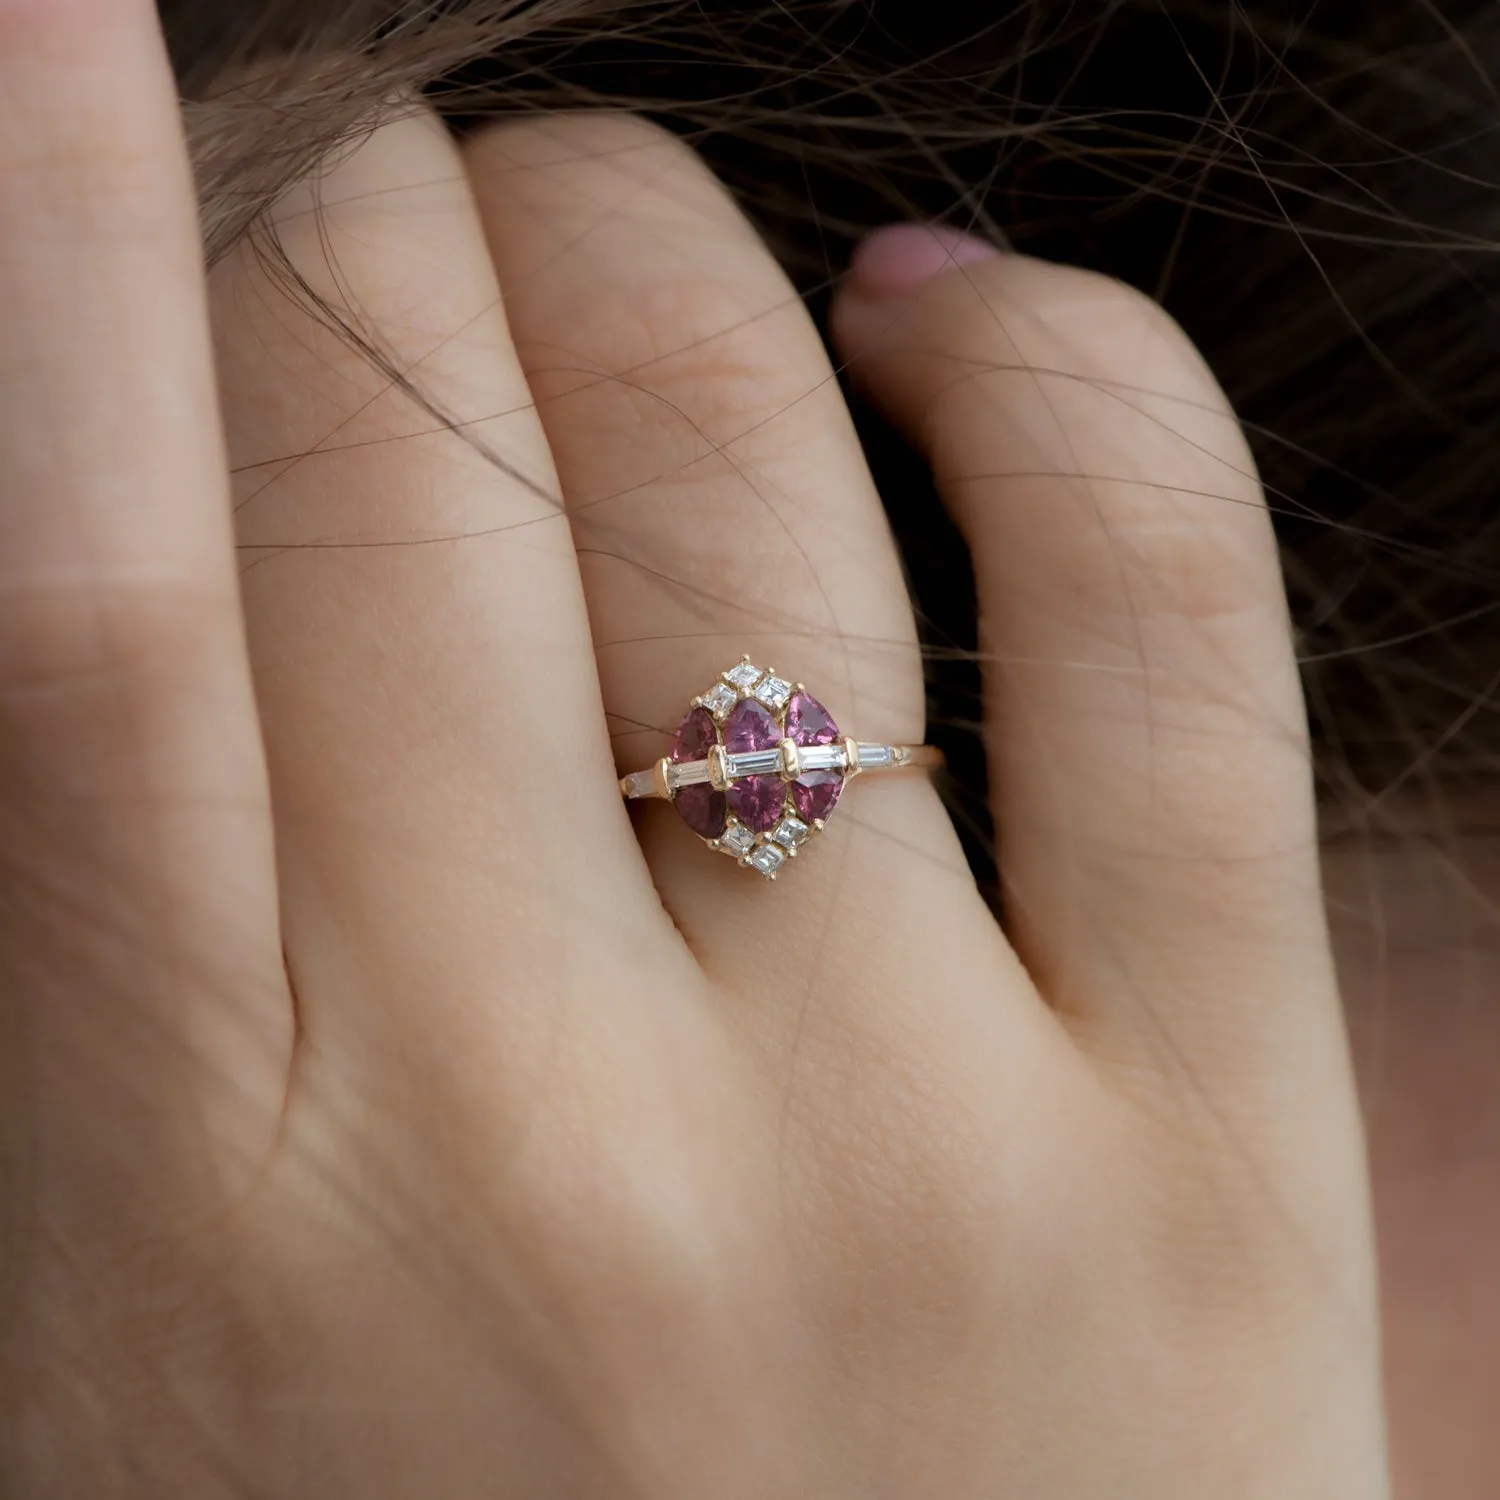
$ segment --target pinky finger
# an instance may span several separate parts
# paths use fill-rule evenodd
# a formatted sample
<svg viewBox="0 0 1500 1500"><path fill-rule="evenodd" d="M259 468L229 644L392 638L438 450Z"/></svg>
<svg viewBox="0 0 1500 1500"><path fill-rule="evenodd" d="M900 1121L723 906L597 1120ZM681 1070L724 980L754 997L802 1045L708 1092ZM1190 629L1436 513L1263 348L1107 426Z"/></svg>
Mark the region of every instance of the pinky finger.
<svg viewBox="0 0 1500 1500"><path fill-rule="evenodd" d="M987 673L986 731L1011 935L1042 988L1100 1051L1138 1067L1146 1057L1200 1077L1228 1072L1278 1080L1313 1055L1318 1079L1342 1062L1341 1032L1320 903L1308 744L1275 541L1249 452L1224 398L1189 341L1155 303L1104 277L960 244L957 266L913 286L900 279L947 242L922 245L904 228L871 242L835 310L835 330L858 379L927 453L974 554Z"/></svg>

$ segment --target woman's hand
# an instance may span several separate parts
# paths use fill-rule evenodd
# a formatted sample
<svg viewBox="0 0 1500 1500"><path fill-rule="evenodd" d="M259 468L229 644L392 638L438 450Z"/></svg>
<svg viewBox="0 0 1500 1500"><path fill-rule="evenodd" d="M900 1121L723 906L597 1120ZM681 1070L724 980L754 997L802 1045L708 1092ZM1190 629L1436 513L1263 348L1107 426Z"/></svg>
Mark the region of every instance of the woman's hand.
<svg viewBox="0 0 1500 1500"><path fill-rule="evenodd" d="M279 207L275 232L204 278L172 84L146 0L0 0L0 990L5 1001L2 1490L17 1496L511 1497L1366 1500L1384 1493L1371 1258L1361 1147L1321 912L1307 752L1273 539L1244 444L1206 370L1156 307L1109 281L905 229L870 241L834 312L852 372L928 454L975 554L987 675L986 729L1008 909L1003 933L975 891L937 792L920 780L870 778L775 887L706 852L666 807L628 815L615 776L658 757L686 700L743 651L805 680L862 739L922 739L922 668L898 559L820 339L768 252L686 147L632 118L572 115L489 128L460 148L419 109L383 126Z"/></svg>

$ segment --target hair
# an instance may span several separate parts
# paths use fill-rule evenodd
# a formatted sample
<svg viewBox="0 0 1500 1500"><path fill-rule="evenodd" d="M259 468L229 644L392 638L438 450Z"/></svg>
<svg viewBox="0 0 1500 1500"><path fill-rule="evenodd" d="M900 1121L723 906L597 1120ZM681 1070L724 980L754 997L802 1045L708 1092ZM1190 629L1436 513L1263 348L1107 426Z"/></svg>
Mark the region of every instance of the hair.
<svg viewBox="0 0 1500 1500"><path fill-rule="evenodd" d="M279 194L333 148L367 130L392 97L422 92L460 132L493 115L570 106L641 110L689 138L730 185L818 314L860 234L895 217L943 217L1034 253L1102 269L1150 291L1187 327L1226 387L1256 447L1282 540L1325 796L1368 812L1401 788L1439 786L1459 804L1500 762L1500 506L1496 505L1497 191L1490 167L1500 11L1477 0L1392 0L1246 9L1235 0L1116 0L1102 8L1019 0L979 25L942 6L877 8L870 0L770 0L758 7L690 0L189 0L163 0L161 8L183 95L210 261L241 241ZM921 464L853 399L908 562L929 661L934 730L958 772L960 820L982 879L988 870L977 718L974 610L963 545L939 526Z"/></svg>

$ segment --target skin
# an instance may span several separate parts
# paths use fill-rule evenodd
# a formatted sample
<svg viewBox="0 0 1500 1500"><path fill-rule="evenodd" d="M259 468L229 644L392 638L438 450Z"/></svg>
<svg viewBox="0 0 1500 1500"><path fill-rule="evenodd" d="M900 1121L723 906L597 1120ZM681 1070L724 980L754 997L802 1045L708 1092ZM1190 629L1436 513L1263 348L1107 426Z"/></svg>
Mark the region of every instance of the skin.
<svg viewBox="0 0 1500 1500"><path fill-rule="evenodd" d="M1495 1168L1500 1136L1500 1099L1493 1082L1500 1067L1500 937L1500 852L1493 797L1442 800L1437 810L1411 801L1390 810L1391 834L1365 840L1334 829L1325 858L1325 879L1372 1160L1380 1269L1393 1484L1398 1497L1486 1500L1500 1492L1500 1450L1494 1430L1494 1393L1500 1389L1500 1290L1493 1269L1500 1257L1500 1175Z"/></svg>
<svg viewBox="0 0 1500 1500"><path fill-rule="evenodd" d="M704 850L665 806L628 814L614 778L659 756L687 700L744 651L805 681L863 739L922 738L922 671L898 560L821 342L765 248L685 147L627 117L559 117L490 128L461 149L417 109L401 111L279 208L277 230L297 270L422 391L420 402L283 290L250 245L205 280L171 80L145 0L0 0L0 850L0 993L6 995L2 1490L45 1496L869 1497L1370 1500L1386 1494L1373 1257L1362 1135L1321 898L1307 747L1274 545L1245 444L1201 360L1159 309L1113 282L1012 256L977 259L900 294L850 280L834 311L839 356L930 458L974 553L988 673L985 723L1009 909L1003 932L974 890L937 792L921 778L868 779L775 886Z"/></svg>

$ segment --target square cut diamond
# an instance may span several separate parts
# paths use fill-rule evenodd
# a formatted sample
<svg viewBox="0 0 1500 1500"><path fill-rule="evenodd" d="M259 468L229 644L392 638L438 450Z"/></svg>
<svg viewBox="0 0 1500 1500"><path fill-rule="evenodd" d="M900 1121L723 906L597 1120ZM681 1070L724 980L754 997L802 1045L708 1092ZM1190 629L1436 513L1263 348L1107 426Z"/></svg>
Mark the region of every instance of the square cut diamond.
<svg viewBox="0 0 1500 1500"><path fill-rule="evenodd" d="M725 679L742 693L749 693L762 676L762 669L748 662L743 662L723 674Z"/></svg>
<svg viewBox="0 0 1500 1500"><path fill-rule="evenodd" d="M773 842L759 846L750 857L748 863L764 875L773 875L785 860L786 856L783 850Z"/></svg>
<svg viewBox="0 0 1500 1500"><path fill-rule="evenodd" d="M775 676L768 676L755 690L754 695L759 701L774 711L779 711L789 700L792 690L791 684Z"/></svg>
<svg viewBox="0 0 1500 1500"><path fill-rule="evenodd" d="M710 711L716 719L723 719L737 702L737 695L734 690L723 683L718 683L701 697L702 705Z"/></svg>
<svg viewBox="0 0 1500 1500"><path fill-rule="evenodd" d="M754 835L747 829L736 823L731 823L726 829L720 840L721 849L736 859L741 859L753 848L755 841Z"/></svg>
<svg viewBox="0 0 1500 1500"><path fill-rule="evenodd" d="M790 850L800 846L809 836L810 830L807 824L797 817L787 815L776 828L772 836L777 843Z"/></svg>

